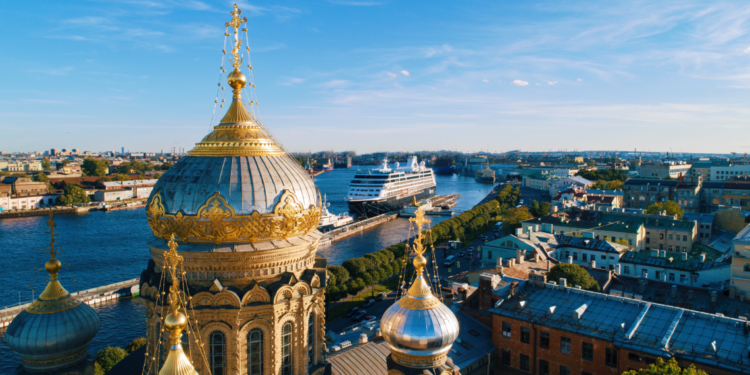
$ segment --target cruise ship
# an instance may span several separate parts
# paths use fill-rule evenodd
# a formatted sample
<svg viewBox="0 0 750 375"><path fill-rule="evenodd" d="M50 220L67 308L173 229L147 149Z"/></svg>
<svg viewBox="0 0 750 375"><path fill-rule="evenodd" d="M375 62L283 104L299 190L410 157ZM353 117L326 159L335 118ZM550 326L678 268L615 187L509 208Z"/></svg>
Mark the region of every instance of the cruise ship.
<svg viewBox="0 0 750 375"><path fill-rule="evenodd" d="M436 191L436 182L432 169L425 167L425 162L418 163L415 155L406 166L402 167L396 162L394 168L389 167L387 157L379 167L371 170L359 170L352 181L346 198L351 212L368 217L388 212L399 210L412 203L414 199L421 200L433 196Z"/></svg>

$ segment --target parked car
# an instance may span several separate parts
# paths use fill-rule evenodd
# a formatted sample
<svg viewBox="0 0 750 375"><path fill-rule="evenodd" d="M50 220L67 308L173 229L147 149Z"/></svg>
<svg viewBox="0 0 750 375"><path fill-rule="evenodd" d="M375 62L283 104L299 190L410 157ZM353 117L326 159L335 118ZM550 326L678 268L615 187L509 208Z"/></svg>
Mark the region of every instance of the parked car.
<svg viewBox="0 0 750 375"><path fill-rule="evenodd" d="M376 320L376 317L374 316L367 316L362 319L363 323L374 321Z"/></svg>
<svg viewBox="0 0 750 375"><path fill-rule="evenodd" d="M466 253L462 251L457 255L460 257L465 257L466 255Z"/></svg>
<svg viewBox="0 0 750 375"><path fill-rule="evenodd" d="M366 316L367 312L364 310L359 310L357 313L352 316L352 320L356 321L360 321L361 320Z"/></svg>
<svg viewBox="0 0 750 375"><path fill-rule="evenodd" d="M379 301L383 300L388 297L386 292L381 292L381 293L377 295L375 299Z"/></svg>
<svg viewBox="0 0 750 375"><path fill-rule="evenodd" d="M359 308L360 307L354 307L350 309L349 309L346 314L345 316L347 317L351 317L355 315L358 312Z"/></svg>
<svg viewBox="0 0 750 375"><path fill-rule="evenodd" d="M375 303L377 301L374 299L368 299L363 305L362 307L365 308L369 307Z"/></svg>

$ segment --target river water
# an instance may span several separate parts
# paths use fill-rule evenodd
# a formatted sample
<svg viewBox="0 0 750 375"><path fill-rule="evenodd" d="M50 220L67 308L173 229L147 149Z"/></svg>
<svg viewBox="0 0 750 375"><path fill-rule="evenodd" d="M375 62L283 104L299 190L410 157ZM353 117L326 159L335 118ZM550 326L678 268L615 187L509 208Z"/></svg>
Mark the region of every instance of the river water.
<svg viewBox="0 0 750 375"><path fill-rule="evenodd" d="M71 292L100 286L138 277L147 264L149 257L146 242L152 235L145 217L145 208L108 212L95 212L82 215L62 215L55 217L57 237L55 244L64 250L57 258L66 264L60 274L60 282ZM49 255L40 251L50 244L46 216L0 220L0 260L4 266L0 276L0 308L32 300L32 295L38 295L45 286L49 275L34 268L42 268ZM90 349L91 354L106 346L126 346L132 339L145 335L145 312L140 299L134 298L96 307L101 319L102 326ZM405 240L410 233L407 219L396 219L374 228L335 242L328 246L319 248L318 254L326 258L329 264L340 265L344 260L361 256ZM492 185L476 183L473 178L454 175L450 176L437 176L437 194L461 194L455 209L461 211L470 209L490 192ZM340 169L317 176L315 182L330 204L329 210L334 213L346 212L348 208L344 200L350 181L357 170L353 169ZM0 374L10 373L20 362L16 354L0 357ZM4 333L0 333L0 353L9 353ZM433 226L448 217L434 216L430 218Z"/></svg>

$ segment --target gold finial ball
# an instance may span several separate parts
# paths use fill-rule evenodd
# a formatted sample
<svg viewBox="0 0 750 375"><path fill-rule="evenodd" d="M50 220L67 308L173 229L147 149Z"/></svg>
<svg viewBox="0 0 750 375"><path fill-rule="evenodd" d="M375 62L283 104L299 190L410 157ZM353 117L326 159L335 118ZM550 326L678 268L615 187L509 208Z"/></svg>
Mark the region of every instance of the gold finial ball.
<svg viewBox="0 0 750 375"><path fill-rule="evenodd" d="M228 83L232 88L237 89L241 89L245 87L247 82L246 76L238 69L236 69L230 73L228 77Z"/></svg>
<svg viewBox="0 0 750 375"><path fill-rule="evenodd" d="M170 313L166 318L164 322L164 327L171 331L176 330L183 330L187 324L187 319L185 315L181 313L177 312L176 314Z"/></svg>
<svg viewBox="0 0 750 375"><path fill-rule="evenodd" d="M61 263L59 260L55 259L49 259L45 264L45 268L48 273L55 274L59 272L61 268Z"/></svg>
<svg viewBox="0 0 750 375"><path fill-rule="evenodd" d="M415 258L413 263L416 268L424 267L427 265L427 261L425 257L422 255L420 254L416 257Z"/></svg>

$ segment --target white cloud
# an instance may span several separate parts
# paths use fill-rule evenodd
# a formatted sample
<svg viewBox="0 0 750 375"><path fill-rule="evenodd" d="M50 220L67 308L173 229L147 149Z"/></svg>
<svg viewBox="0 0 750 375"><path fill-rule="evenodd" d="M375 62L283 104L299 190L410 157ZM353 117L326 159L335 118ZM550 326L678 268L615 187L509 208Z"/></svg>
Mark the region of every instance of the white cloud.
<svg viewBox="0 0 750 375"><path fill-rule="evenodd" d="M745 52L746 54L750 53L750 47L748 47L744 50L744 54Z"/></svg>
<svg viewBox="0 0 750 375"><path fill-rule="evenodd" d="M548 81L548 83L547 81L548 85L554 85L558 82L556 81Z"/></svg>
<svg viewBox="0 0 750 375"><path fill-rule="evenodd" d="M578 82L582 82L584 80L580 78L577 79Z"/></svg>
<svg viewBox="0 0 750 375"><path fill-rule="evenodd" d="M306 80L302 78L293 77L290 77L280 84L287 86L290 86L296 84L302 83Z"/></svg>
<svg viewBox="0 0 750 375"><path fill-rule="evenodd" d="M397 74L390 72L385 73L390 77L394 78L397 77Z"/></svg>
<svg viewBox="0 0 750 375"><path fill-rule="evenodd" d="M530 84L526 81L521 80L517 79L511 82L512 85L519 86L526 86Z"/></svg>
<svg viewBox="0 0 750 375"><path fill-rule="evenodd" d="M483 82L487 83L490 81L487 79L483 79Z"/></svg>
<svg viewBox="0 0 750 375"><path fill-rule="evenodd" d="M349 85L349 81L345 80L332 80L325 83L321 85L325 88L341 88L345 87Z"/></svg>
<svg viewBox="0 0 750 375"><path fill-rule="evenodd" d="M406 70L404 70L400 71L401 74L408 77L409 75L410 77L410 72Z"/></svg>

